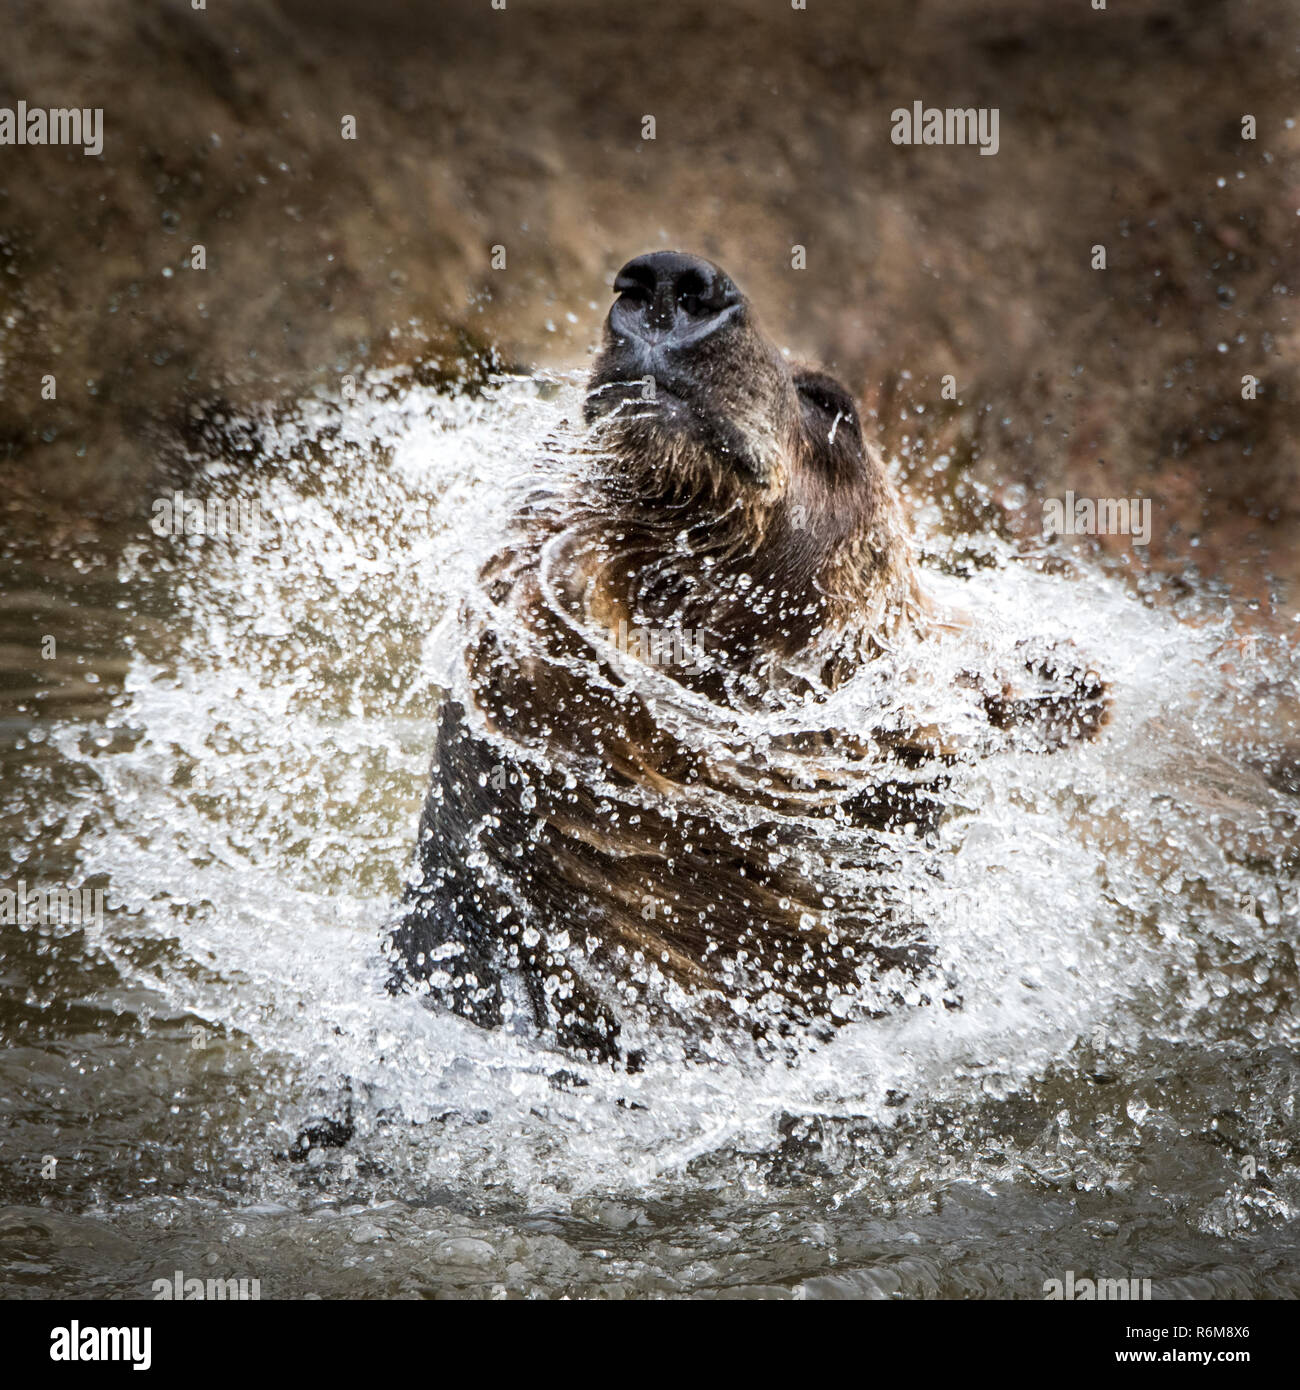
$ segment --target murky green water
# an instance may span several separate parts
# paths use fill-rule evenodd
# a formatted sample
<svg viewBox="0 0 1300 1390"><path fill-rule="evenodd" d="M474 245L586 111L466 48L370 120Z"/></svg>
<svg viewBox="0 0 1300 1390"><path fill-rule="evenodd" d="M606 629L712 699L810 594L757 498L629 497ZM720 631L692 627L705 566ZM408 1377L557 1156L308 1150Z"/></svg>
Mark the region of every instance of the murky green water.
<svg viewBox="0 0 1300 1390"><path fill-rule="evenodd" d="M437 628L498 531L509 487L577 397L566 383L505 382L482 397L376 396L339 412L321 403L259 433L257 470L199 464L189 495L245 499L257 524L223 536L155 537L148 507L104 563L32 519L13 519L1 559L0 884L106 890L103 920L0 926L0 1287L6 1295L151 1297L157 1278L256 1277L262 1296L471 1296L1041 1297L1048 1278L1150 1277L1157 1297L1296 1297L1300 1124L1296 1111L1297 669L1282 638L1259 626L1254 643L1234 643L1226 601L1201 584L1137 597L1103 574L1042 565L987 538L946 538L936 509L920 508L934 582L983 615L998 639L1068 634L1113 681L1113 721L1097 743L1048 758L1003 754L967 771L944 832L940 875L926 885L936 941L963 983L961 1011L918 1010L850 1027L796 1065L687 1066L664 1056L633 1077L584 1068L384 994L376 944L401 889L428 767L446 649ZM346 1146L289 1157L303 1124L350 1107L356 1134Z"/></svg>

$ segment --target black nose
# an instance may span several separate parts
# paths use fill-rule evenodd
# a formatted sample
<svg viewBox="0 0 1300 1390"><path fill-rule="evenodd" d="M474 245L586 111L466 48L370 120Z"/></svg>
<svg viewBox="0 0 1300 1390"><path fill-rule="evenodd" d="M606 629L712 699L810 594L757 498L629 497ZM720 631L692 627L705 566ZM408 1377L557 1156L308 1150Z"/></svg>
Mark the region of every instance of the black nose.
<svg viewBox="0 0 1300 1390"><path fill-rule="evenodd" d="M681 345L708 334L732 316L743 300L739 290L721 268L704 259L677 252L664 251L641 256L627 263L617 274L612 288L621 296L610 311L610 328L653 343L668 342Z"/></svg>

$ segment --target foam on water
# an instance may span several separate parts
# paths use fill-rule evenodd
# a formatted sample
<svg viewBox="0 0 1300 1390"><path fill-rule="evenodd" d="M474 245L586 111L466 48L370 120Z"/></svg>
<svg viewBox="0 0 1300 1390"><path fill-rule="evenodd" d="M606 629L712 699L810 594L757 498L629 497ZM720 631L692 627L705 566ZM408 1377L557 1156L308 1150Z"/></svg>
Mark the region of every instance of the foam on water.
<svg viewBox="0 0 1300 1390"><path fill-rule="evenodd" d="M971 540L929 535L928 585L979 617L979 645L1003 660L1021 638L1069 638L1111 684L1111 721L1098 740L1053 755L995 752L959 770L938 856L903 856L903 882L962 998L962 1008L914 1007L844 1028L795 1064L689 1065L654 1056L636 1077L591 1067L385 994L377 946L408 871L441 698L458 651L445 623L502 534L514 497L533 475L545 438L580 411L578 382L501 379L478 398L378 387L355 403L308 402L292 420L259 423L264 468L252 474L213 457L189 491L256 500L259 535L142 546L126 557L123 582L165 587L178 609L171 628L138 637L112 747L85 749L72 730L60 735L65 756L93 765L97 782L81 845L83 875L107 874L116 913L100 941L125 982L253 1043L275 1078L277 1122L284 1134L350 1085L361 1151L425 1184L508 1190L535 1204L593 1192L671 1190L704 1155L774 1150L788 1115L850 1116L886 1128L917 1107L966 1106L1010 1093L1083 1047L1124 1049L1147 1037L1294 1043L1295 798L1259 769L1295 736L1295 693L1283 647L1225 659L1226 610L1203 595L1182 610L1143 601L1097 570L1055 572L987 537L980 567L958 579ZM912 655L952 719L963 715L950 656ZM866 695L850 684L824 716L851 724Z"/></svg>

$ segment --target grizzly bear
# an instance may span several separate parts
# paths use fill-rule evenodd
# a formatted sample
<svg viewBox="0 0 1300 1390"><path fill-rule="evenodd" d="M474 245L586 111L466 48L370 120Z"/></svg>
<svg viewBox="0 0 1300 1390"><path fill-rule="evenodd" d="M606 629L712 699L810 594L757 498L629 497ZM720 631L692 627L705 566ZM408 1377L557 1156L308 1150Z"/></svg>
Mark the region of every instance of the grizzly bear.
<svg viewBox="0 0 1300 1390"><path fill-rule="evenodd" d="M533 1033L589 1058L627 1061L673 1035L689 1055L716 1055L742 1034L762 1044L913 1004L958 1004L954 983L934 962L923 924L890 893L891 874L910 845L936 842L951 768L983 745L921 713L907 653L944 640L974 619L942 611L924 594L899 497L879 456L865 444L853 397L830 375L791 365L761 332L750 304L718 265L691 255L660 251L623 266L586 396L583 429L549 447L535 484L458 618L463 656L440 716L435 762L402 917L387 939L394 991L417 991L480 1024ZM965 700L991 739L1013 729L1039 750L1094 733L1106 717L1103 683L1059 647L1018 663L1020 677L960 670L947 695Z"/></svg>

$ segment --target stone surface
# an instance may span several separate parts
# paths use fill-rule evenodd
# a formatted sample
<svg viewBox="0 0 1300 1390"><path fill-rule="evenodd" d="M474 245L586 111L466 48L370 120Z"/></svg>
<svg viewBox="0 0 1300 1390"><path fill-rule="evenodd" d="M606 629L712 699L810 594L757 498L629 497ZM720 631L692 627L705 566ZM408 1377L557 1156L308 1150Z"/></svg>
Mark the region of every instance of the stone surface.
<svg viewBox="0 0 1300 1390"><path fill-rule="evenodd" d="M633 253L673 245L721 260L756 302L775 338L833 368L862 396L879 435L918 491L970 509L1003 502L1010 529L1037 530L1042 495L1151 496L1155 505L1150 563L1180 565L1188 558L1258 596L1268 569L1297 576L1296 301L1300 134L1294 124L1300 13L1286 0L1136 0L1101 11L1051 0L955 0L858 6L727 0L627 8L586 0L552 4L312 0L141 1L128 7L12 0L0 64L0 104L103 106L103 157L60 148L0 147L0 489L70 516L133 508L193 416L294 397L375 363L424 361L421 371L450 373L489 343L511 364L581 364L595 341L612 272ZM891 144L890 111L914 101L1000 108L1000 152ZM1242 400L1243 375L1260 378L1259 399ZM188 268L192 245L206 247L207 270ZM57 376L57 401L40 399L44 374ZM1108 269L1090 269L1092 246L1106 246ZM1258 139L1241 139L1244 114L1256 117ZM792 246L806 247L807 269L791 269ZM955 377L958 400L941 398L943 376ZM506 248L506 269L491 268L491 247Z"/></svg>

